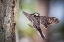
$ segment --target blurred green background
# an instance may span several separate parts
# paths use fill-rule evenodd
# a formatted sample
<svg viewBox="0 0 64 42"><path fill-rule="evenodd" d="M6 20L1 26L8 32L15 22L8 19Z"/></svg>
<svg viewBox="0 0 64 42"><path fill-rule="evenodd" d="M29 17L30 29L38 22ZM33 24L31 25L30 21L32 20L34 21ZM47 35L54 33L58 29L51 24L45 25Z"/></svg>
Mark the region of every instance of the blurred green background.
<svg viewBox="0 0 64 42"><path fill-rule="evenodd" d="M18 14L18 16L17 27L19 35L18 33L19 37L19 40L20 38L19 42L64 42L64 6L63 8L64 4L64 0L20 0ZM48 34L48 39L49 40L45 41L39 36L38 35L36 31L31 27L27 24L29 24L34 25L22 14L22 10L26 12L30 14L36 12L40 13L40 15L45 16L43 15L47 16L56 17L58 18L60 22L58 24L54 24L54 25L49 27L47 30L43 29L41 30L43 30L45 35L47 36ZM21 8L22 6L22 9ZM42 28L43 28L43 27L42 26Z"/></svg>

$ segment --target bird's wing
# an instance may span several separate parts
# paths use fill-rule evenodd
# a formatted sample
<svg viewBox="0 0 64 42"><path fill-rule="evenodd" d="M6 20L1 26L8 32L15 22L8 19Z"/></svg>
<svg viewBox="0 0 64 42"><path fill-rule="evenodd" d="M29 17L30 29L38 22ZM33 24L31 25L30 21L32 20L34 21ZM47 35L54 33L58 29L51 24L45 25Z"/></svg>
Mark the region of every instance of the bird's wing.
<svg viewBox="0 0 64 42"><path fill-rule="evenodd" d="M49 25L56 24L59 22L58 18L54 17L50 17L44 16L40 16L40 20L41 24L43 24L45 28L48 28Z"/></svg>
<svg viewBox="0 0 64 42"><path fill-rule="evenodd" d="M50 25L49 21L49 17L44 16L40 16L40 21L42 25L46 28L48 28L49 24Z"/></svg>
<svg viewBox="0 0 64 42"><path fill-rule="evenodd" d="M32 22L32 18L31 14L29 14L24 11L23 12L23 13L28 19L29 20Z"/></svg>
<svg viewBox="0 0 64 42"><path fill-rule="evenodd" d="M40 18L35 16L35 17L32 18L33 26L35 28L39 28L40 26Z"/></svg>
<svg viewBox="0 0 64 42"><path fill-rule="evenodd" d="M43 39L46 39L43 33L42 32L42 31L40 27L40 20L34 20L33 23L33 27L34 27L37 32L38 30L38 32Z"/></svg>
<svg viewBox="0 0 64 42"><path fill-rule="evenodd" d="M41 29L42 28L36 29L39 31L37 31L40 36L44 39L46 40L46 38L44 34Z"/></svg>

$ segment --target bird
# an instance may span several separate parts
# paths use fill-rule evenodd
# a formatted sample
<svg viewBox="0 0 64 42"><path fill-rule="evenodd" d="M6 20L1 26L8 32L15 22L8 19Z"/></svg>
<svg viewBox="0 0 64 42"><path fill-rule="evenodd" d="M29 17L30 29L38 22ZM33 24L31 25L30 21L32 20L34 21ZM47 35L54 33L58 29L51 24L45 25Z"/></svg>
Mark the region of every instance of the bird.
<svg viewBox="0 0 64 42"><path fill-rule="evenodd" d="M42 34L42 31L40 27L40 23L45 27L43 28L48 28L49 26L53 24L57 24L59 22L58 18L54 17L42 16L40 16L40 14L36 12L31 14L26 13L28 12L22 11L23 13L28 19L30 21L33 23L33 26L31 26L29 23L28 25L34 28L39 32L42 38L46 40L46 38L44 34L43 32Z"/></svg>

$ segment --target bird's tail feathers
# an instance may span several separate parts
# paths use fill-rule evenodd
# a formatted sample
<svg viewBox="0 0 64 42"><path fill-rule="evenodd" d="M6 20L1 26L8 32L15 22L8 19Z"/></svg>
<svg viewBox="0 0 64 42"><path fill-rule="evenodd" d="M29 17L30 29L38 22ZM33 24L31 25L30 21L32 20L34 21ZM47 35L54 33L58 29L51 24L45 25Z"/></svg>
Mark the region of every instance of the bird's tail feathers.
<svg viewBox="0 0 64 42"><path fill-rule="evenodd" d="M39 36L40 36L44 39L46 40L46 38L44 34L41 30L36 31L38 32Z"/></svg>

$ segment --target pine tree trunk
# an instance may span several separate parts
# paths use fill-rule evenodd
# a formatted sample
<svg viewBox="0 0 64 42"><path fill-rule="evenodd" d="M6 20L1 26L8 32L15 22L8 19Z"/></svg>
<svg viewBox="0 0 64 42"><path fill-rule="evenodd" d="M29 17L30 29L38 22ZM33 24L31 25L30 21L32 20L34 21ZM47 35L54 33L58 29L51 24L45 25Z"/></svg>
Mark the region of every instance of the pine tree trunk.
<svg viewBox="0 0 64 42"><path fill-rule="evenodd" d="M16 42L16 36L15 36L15 22L14 22L15 20L14 19L14 7L17 6L16 8L19 7L17 6L19 4L19 2L17 2L18 0L0 0L0 42ZM17 5L16 4L17 4ZM16 12L17 12L17 11Z"/></svg>

